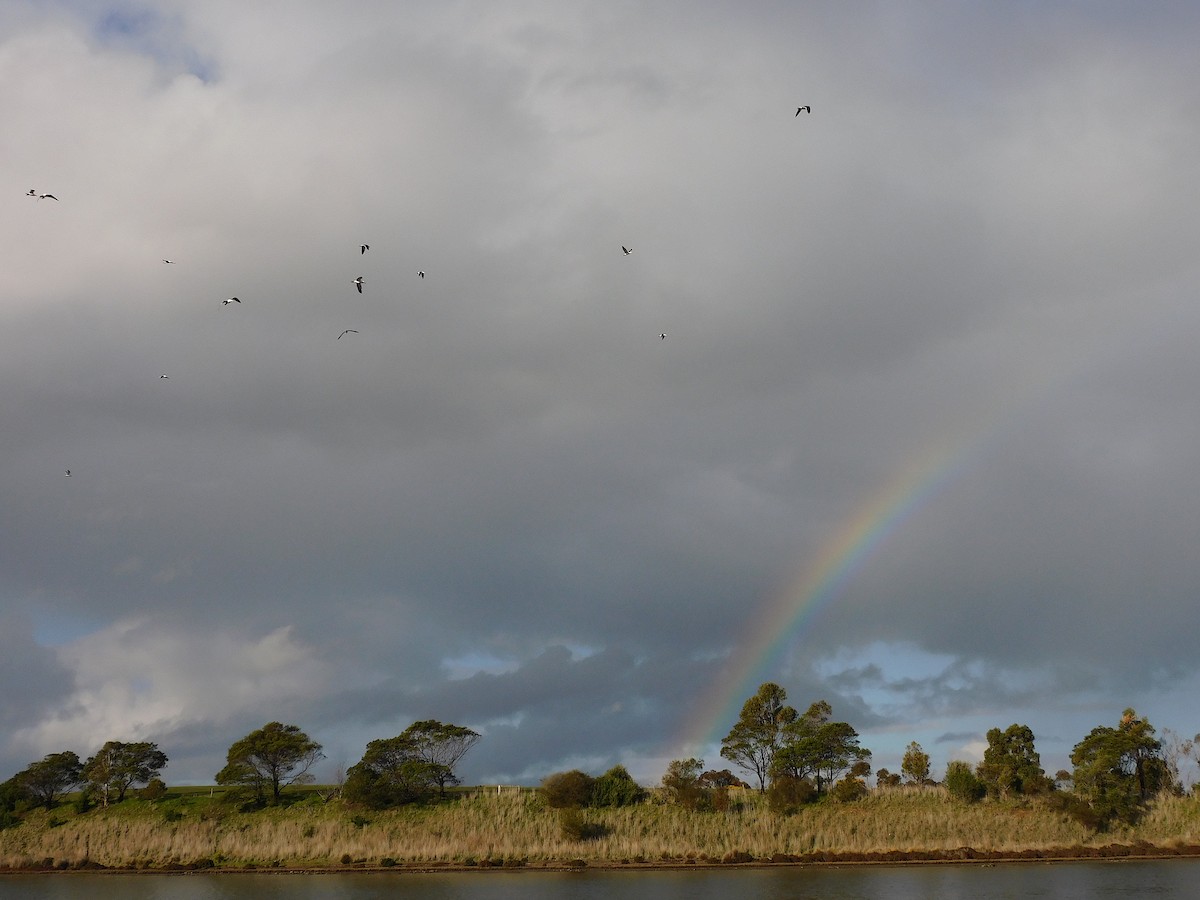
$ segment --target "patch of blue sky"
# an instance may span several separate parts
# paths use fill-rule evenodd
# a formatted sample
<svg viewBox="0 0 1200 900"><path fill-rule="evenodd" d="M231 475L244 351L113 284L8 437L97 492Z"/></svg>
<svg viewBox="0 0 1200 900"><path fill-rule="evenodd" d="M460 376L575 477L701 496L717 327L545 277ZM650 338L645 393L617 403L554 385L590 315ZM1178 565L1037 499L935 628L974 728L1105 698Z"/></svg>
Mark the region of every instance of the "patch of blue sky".
<svg viewBox="0 0 1200 900"><path fill-rule="evenodd" d="M94 16L91 29L94 37L104 46L149 57L166 70L189 73L205 82L212 82L217 75L215 63L186 41L182 24L177 18L164 15L154 10L130 4L105 9Z"/></svg>
<svg viewBox="0 0 1200 900"><path fill-rule="evenodd" d="M104 624L77 618L43 613L35 616L33 623L33 635L36 642L43 647L60 647L102 630Z"/></svg>

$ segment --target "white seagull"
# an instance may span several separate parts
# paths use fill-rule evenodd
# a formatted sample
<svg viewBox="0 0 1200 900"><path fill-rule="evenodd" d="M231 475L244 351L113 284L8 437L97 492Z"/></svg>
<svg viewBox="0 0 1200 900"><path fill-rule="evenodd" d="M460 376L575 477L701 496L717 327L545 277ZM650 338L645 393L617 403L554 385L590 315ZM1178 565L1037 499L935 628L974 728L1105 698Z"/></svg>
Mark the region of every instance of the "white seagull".
<svg viewBox="0 0 1200 900"><path fill-rule="evenodd" d="M356 334L360 333L356 330L350 329L345 330L338 336L337 340L340 340L345 334L352 333Z"/></svg>
<svg viewBox="0 0 1200 900"><path fill-rule="evenodd" d="M165 374L161 374L160 376L160 380L163 379L169 379L169 376Z"/></svg>
<svg viewBox="0 0 1200 900"><path fill-rule="evenodd" d="M45 199L52 199L58 201L58 197L48 193L43 194L38 194L37 196L38 200Z"/></svg>
<svg viewBox="0 0 1200 900"><path fill-rule="evenodd" d="M241 303L238 297L232 297L221 301L222 305L228 305L231 303Z"/></svg>
<svg viewBox="0 0 1200 900"><path fill-rule="evenodd" d="M807 106L802 106L798 107L797 111L794 117L798 117L801 111L811 114L811 107L806 105Z"/></svg>
<svg viewBox="0 0 1200 900"><path fill-rule="evenodd" d="M370 244L362 244L361 247L360 255L364 254L370 248Z"/></svg>
<svg viewBox="0 0 1200 900"><path fill-rule="evenodd" d="M169 259L163 258L162 261L165 264L173 264L176 262L174 261Z"/></svg>
<svg viewBox="0 0 1200 900"><path fill-rule="evenodd" d="M29 189L29 190L25 196L36 197L37 195L36 189Z"/></svg>
<svg viewBox="0 0 1200 900"><path fill-rule="evenodd" d="M425 278L425 271L421 270L417 272L418 276L419 277L423 279Z"/></svg>
<svg viewBox="0 0 1200 900"><path fill-rule="evenodd" d="M65 476L68 477L72 476L71 475L71 470L67 469L65 472Z"/></svg>
<svg viewBox="0 0 1200 900"><path fill-rule="evenodd" d="M363 276L358 276L352 283L356 286L358 291L360 294L363 292L363 288L364 280Z"/></svg>
<svg viewBox="0 0 1200 900"><path fill-rule="evenodd" d="M623 254L628 255L632 253L632 248L628 248L623 245L622 246Z"/></svg>
<svg viewBox="0 0 1200 900"><path fill-rule="evenodd" d="M661 333L660 336L660 340L664 340L666 339L666 335L665 333Z"/></svg>

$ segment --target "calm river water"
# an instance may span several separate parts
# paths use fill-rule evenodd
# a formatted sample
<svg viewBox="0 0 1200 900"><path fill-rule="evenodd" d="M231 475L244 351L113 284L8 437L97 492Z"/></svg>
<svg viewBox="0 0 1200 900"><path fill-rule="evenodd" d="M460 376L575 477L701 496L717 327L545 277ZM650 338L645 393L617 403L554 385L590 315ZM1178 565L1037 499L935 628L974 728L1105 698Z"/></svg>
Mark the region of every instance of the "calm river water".
<svg viewBox="0 0 1200 900"><path fill-rule="evenodd" d="M259 900L309 898L316 900L370 900L402 896L419 900L591 900L617 897L626 900L727 900L732 896L775 900L894 900L1034 898L1077 900L1096 898L1200 898L1200 859L1039 864L962 865L631 872L626 871L441 873L428 875L391 873L312 875L116 875L70 874L0 876L0 900L76 898L91 900Z"/></svg>

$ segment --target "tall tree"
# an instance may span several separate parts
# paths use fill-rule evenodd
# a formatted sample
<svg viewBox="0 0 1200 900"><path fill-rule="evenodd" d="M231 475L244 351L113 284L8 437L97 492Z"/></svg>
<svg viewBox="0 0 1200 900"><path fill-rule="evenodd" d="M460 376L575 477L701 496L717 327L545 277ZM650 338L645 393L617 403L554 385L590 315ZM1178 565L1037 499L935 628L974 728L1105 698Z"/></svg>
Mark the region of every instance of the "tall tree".
<svg viewBox="0 0 1200 900"><path fill-rule="evenodd" d="M368 744L362 760L348 770L343 794L352 802L380 808L418 801L431 796L436 787L446 782L448 769L443 764L430 762L422 758L413 739L404 734L392 738L375 740Z"/></svg>
<svg viewBox="0 0 1200 900"><path fill-rule="evenodd" d="M1074 766L1073 779L1075 792L1087 800L1104 821L1115 819L1129 822L1136 818L1146 801L1161 790L1170 786L1169 772L1161 754L1161 744L1154 736L1155 730L1146 719L1139 717L1133 709L1125 709L1117 728L1103 726L1095 728L1072 750L1071 759Z"/></svg>
<svg viewBox="0 0 1200 900"><path fill-rule="evenodd" d="M703 760L698 758L672 760L662 778L662 784L668 796L672 801L690 809L697 809L707 805L709 790L702 785L700 779L704 766Z"/></svg>
<svg viewBox="0 0 1200 900"><path fill-rule="evenodd" d="M16 774L13 779L23 793L33 800L51 809L62 794L81 783L82 775L82 765L77 754L71 750L47 755L41 760L31 764L24 770Z"/></svg>
<svg viewBox="0 0 1200 900"><path fill-rule="evenodd" d="M265 799L266 789L270 788L272 802L277 804L283 787L293 784L307 783L313 780L309 771L316 762L324 758L320 744L314 741L297 726L271 722L234 743L227 752L227 764L216 776L217 783L246 785L254 789L256 798L261 802Z"/></svg>
<svg viewBox="0 0 1200 900"><path fill-rule="evenodd" d="M849 723L831 721L832 709L827 701L822 700L812 704L804 714L796 718L783 729L783 741L773 760L771 776L784 775L799 779L812 777L818 792L856 764L870 758L872 752L859 746L859 735Z"/></svg>
<svg viewBox="0 0 1200 900"><path fill-rule="evenodd" d="M930 776L930 758L918 742L912 741L908 746L902 759L901 772L912 784L925 784L929 782Z"/></svg>
<svg viewBox="0 0 1200 900"><path fill-rule="evenodd" d="M761 685L756 693L746 701L738 719L729 733L721 742L720 755L757 776L759 791L764 791L776 753L782 743L784 728L797 719L797 711L786 703L786 692L777 684L769 682Z"/></svg>
<svg viewBox="0 0 1200 900"><path fill-rule="evenodd" d="M408 740L413 755L433 767L429 771L435 775L440 791L444 796L446 784L458 784L459 780L454 772L454 767L480 738L479 734L468 728L432 720L424 720L411 724L400 736Z"/></svg>
<svg viewBox="0 0 1200 900"><path fill-rule="evenodd" d="M1035 748L1034 734L1028 726L1015 723L1003 731L998 728L991 728L986 735L988 744L977 770L977 776L992 796L1004 798L1017 794L1042 793L1050 788L1040 763L1040 757Z"/></svg>
<svg viewBox="0 0 1200 900"><path fill-rule="evenodd" d="M157 777L168 761L166 756L155 743L109 741L83 765L82 776L98 793L104 806L109 804L112 792L116 794L116 802L122 801L130 787L135 784L144 784Z"/></svg>

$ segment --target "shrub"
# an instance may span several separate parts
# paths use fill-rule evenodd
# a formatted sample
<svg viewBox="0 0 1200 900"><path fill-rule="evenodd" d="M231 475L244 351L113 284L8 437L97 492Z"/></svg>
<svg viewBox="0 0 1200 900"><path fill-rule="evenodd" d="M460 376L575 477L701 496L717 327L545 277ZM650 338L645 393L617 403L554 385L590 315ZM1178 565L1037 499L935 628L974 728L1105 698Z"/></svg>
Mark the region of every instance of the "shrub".
<svg viewBox="0 0 1200 900"><path fill-rule="evenodd" d="M160 799L167 793L167 786L161 779L156 778L148 782L146 786L138 791L138 798L149 801L155 801Z"/></svg>
<svg viewBox="0 0 1200 900"><path fill-rule="evenodd" d="M868 792L865 782L859 778L848 776L836 782L830 792L831 798L839 802L851 802L859 800L867 796Z"/></svg>
<svg viewBox="0 0 1200 900"><path fill-rule="evenodd" d="M944 785L951 796L968 803L978 801L986 795L986 786L976 775L969 763L959 760L953 760L948 763L944 781Z"/></svg>
<svg viewBox="0 0 1200 900"><path fill-rule="evenodd" d="M583 806L589 804L595 779L578 769L549 775L543 782L539 791L549 807L559 809Z"/></svg>
<svg viewBox="0 0 1200 900"><path fill-rule="evenodd" d="M592 782L590 794L589 805L597 807L617 807L634 805L644 800L648 792L638 785L623 766L617 765Z"/></svg>
<svg viewBox="0 0 1200 900"><path fill-rule="evenodd" d="M812 783L806 779L798 778L791 776L780 776L772 780L767 792L768 804L769 808L773 813L787 815L797 812L799 808L815 799L816 795L816 790Z"/></svg>

